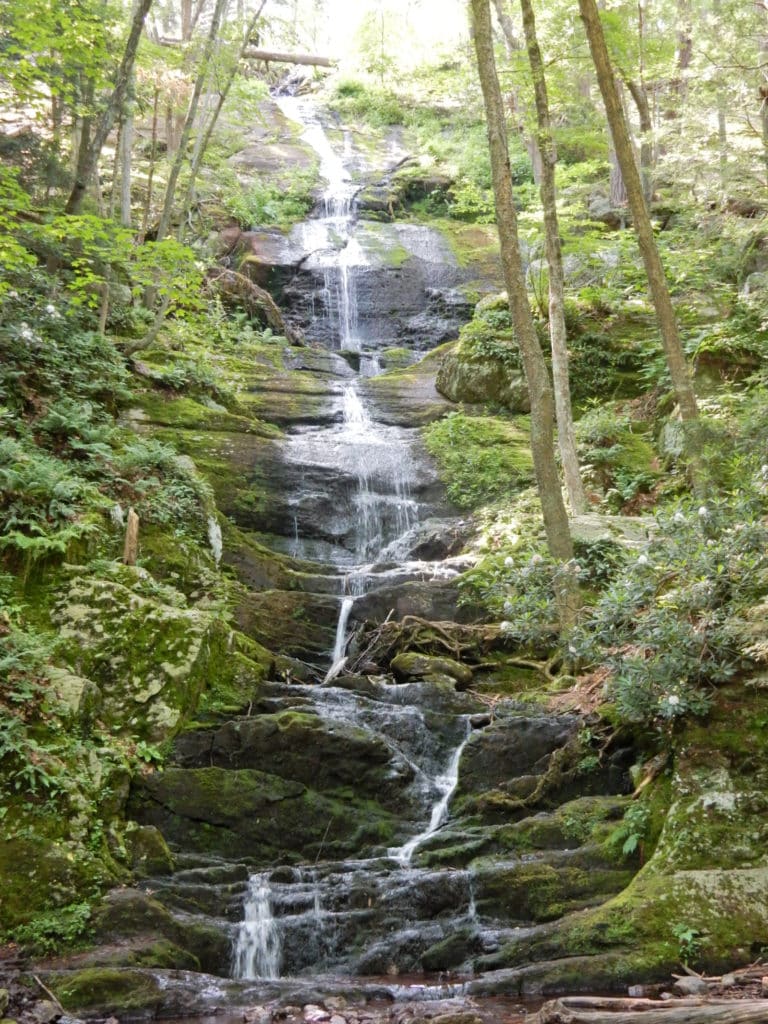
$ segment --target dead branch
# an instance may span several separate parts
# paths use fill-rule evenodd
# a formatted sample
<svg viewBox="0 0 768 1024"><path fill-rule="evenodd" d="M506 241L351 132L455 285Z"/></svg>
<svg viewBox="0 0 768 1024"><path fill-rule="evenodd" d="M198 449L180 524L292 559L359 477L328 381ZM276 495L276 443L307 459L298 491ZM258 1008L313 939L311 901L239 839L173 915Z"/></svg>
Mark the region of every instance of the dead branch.
<svg viewBox="0 0 768 1024"><path fill-rule="evenodd" d="M336 61L330 58L321 56L270 51L254 48L248 48L243 53L244 59L264 61L268 63L284 63L313 66L328 67L335 66Z"/></svg>

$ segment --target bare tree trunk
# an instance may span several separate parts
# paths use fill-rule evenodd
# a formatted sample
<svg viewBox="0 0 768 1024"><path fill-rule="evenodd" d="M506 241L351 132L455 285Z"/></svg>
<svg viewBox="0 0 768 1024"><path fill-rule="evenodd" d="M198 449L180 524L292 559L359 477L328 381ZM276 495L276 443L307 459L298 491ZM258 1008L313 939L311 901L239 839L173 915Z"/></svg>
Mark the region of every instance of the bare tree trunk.
<svg viewBox="0 0 768 1024"><path fill-rule="evenodd" d="M138 552L139 517L132 507L130 508L127 517L127 523L124 544L123 560L126 565L135 565L137 560Z"/></svg>
<svg viewBox="0 0 768 1024"><path fill-rule="evenodd" d="M210 28L203 53L176 155L169 174L161 216L157 232L157 242L168 236L177 183L186 155L186 151L192 131L200 98L207 76L227 0L217 0Z"/></svg>
<svg viewBox="0 0 768 1024"><path fill-rule="evenodd" d="M766 181L768 181L768 26L764 26L759 41L759 64L761 71L761 76L759 88L761 134L763 146L763 160L765 171ZM764 19L768 19L768 13L762 0L755 0L755 6Z"/></svg>
<svg viewBox="0 0 768 1024"><path fill-rule="evenodd" d="M630 136L608 52L595 0L579 0L579 5L595 67L618 160L627 191L627 195L657 317L664 347L667 363L682 419L689 424L697 421L698 412L690 372L682 346L665 275L653 234L649 213L644 200L641 180L636 166ZM688 446L696 448L698 437L688 436Z"/></svg>
<svg viewBox="0 0 768 1024"><path fill-rule="evenodd" d="M535 18L531 0L520 0L526 43L533 81L539 134L538 147L542 157L542 175L540 188L544 218L546 249L549 272L549 326L551 343L554 395L558 433L558 442L566 487L572 512L577 515L586 512L587 503L577 456L571 403L564 301L564 275L559 227L556 206L555 168L557 158L551 127L547 88L542 57L537 38Z"/></svg>
<svg viewBox="0 0 768 1024"><path fill-rule="evenodd" d="M652 136L653 126L647 91L643 82L626 79L626 84L638 110L640 129L640 171L643 193L646 203L650 204L653 191L653 149Z"/></svg>
<svg viewBox="0 0 768 1024"><path fill-rule="evenodd" d="M183 227L184 217L189 209L194 191L195 183L200 166L221 111L237 74L238 66L249 43L250 38L256 27L268 0L262 0L257 10L247 25L237 57L233 62L226 79L220 91L215 108L204 130L200 132L194 149L190 168L189 181L183 205L180 231Z"/></svg>
<svg viewBox="0 0 768 1024"><path fill-rule="evenodd" d="M156 160L158 125L158 115L160 88L155 84L153 99L153 109L151 133L151 139L150 160L142 219L138 240L140 244L144 241L147 232L153 195L153 184Z"/></svg>
<svg viewBox="0 0 768 1024"><path fill-rule="evenodd" d="M531 401L531 446L548 546L555 561L568 562L573 557L573 548L554 455L554 404L552 388L529 305L520 251L502 96L495 65L489 0L471 0L470 6L477 62L486 111L491 164L503 269L513 321ZM563 586L557 596L562 625L568 625L573 621L576 603L572 576L562 573Z"/></svg>
<svg viewBox="0 0 768 1024"><path fill-rule="evenodd" d="M132 221L131 186L132 182L132 170L131 163L134 132L134 114L132 108L126 115L123 127L120 152L120 222L125 227L130 228Z"/></svg>
<svg viewBox="0 0 768 1024"><path fill-rule="evenodd" d="M117 71L113 91L100 118L92 140L82 161L78 160L78 168L74 184L64 211L70 215L79 212L88 184L95 170L104 144L123 105L130 83L140 38L146 16L154 0L137 0L129 34L121 62Z"/></svg>
<svg viewBox="0 0 768 1024"><path fill-rule="evenodd" d="M513 89L510 94L510 108L515 117L518 132L528 153L532 168L534 183L538 185L541 181L543 171L542 164L543 159L540 151L538 139L528 129L526 123L526 105L521 99L517 91ZM507 56L511 57L523 47L517 35L514 23L510 15L505 9L504 0L493 0L497 18L503 34Z"/></svg>

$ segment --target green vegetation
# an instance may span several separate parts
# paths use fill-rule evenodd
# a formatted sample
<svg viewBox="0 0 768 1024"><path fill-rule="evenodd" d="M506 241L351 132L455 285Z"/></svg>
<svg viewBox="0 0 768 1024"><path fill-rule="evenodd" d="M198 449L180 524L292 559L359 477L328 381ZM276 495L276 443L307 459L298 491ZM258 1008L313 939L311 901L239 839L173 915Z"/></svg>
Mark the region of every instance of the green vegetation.
<svg viewBox="0 0 768 1024"><path fill-rule="evenodd" d="M437 461L450 498L459 508L472 509L509 495L512 490L527 485L531 475L531 463L527 437L519 422L507 421L485 416L472 416L459 412L453 412L426 428L425 437L427 448Z"/></svg>

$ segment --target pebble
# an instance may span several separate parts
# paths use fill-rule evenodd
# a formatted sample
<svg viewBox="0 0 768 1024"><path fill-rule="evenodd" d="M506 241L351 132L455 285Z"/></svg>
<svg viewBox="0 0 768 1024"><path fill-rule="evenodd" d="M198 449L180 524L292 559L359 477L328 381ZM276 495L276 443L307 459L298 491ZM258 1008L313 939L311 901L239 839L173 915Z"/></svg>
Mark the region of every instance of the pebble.
<svg viewBox="0 0 768 1024"><path fill-rule="evenodd" d="M722 976L720 983L723 988L731 988L735 987L737 982L735 974L726 974Z"/></svg>

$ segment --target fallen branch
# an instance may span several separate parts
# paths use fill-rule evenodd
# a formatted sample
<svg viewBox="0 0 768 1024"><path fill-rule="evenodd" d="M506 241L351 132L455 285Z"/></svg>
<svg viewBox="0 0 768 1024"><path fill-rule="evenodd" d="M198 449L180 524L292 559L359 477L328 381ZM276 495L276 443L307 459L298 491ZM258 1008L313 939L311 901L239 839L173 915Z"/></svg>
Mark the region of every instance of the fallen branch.
<svg viewBox="0 0 768 1024"><path fill-rule="evenodd" d="M337 62L331 58L315 55L268 51L255 48L250 48L243 51L243 59L264 61L268 63L284 63L313 66L334 67Z"/></svg>
<svg viewBox="0 0 768 1024"><path fill-rule="evenodd" d="M302 346L306 343L300 334L285 322L279 308L270 294L250 280L247 276L232 269L224 269L220 273L211 275L208 280L224 294L239 299L250 314L257 312L263 316L269 326L278 333L286 337L292 345Z"/></svg>

